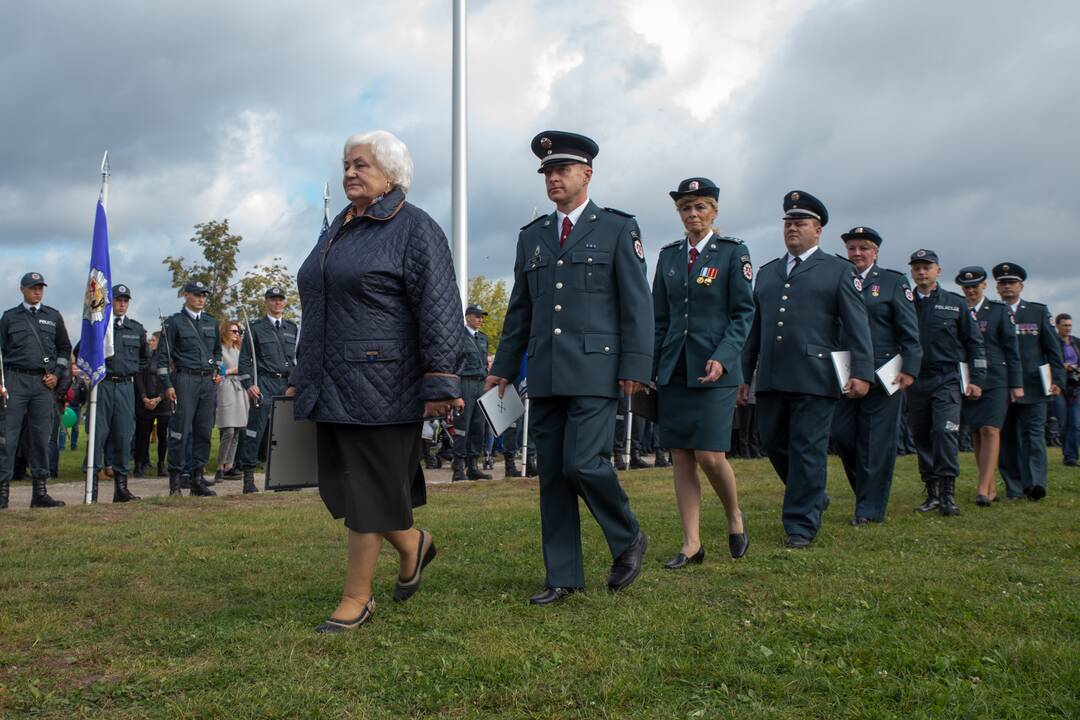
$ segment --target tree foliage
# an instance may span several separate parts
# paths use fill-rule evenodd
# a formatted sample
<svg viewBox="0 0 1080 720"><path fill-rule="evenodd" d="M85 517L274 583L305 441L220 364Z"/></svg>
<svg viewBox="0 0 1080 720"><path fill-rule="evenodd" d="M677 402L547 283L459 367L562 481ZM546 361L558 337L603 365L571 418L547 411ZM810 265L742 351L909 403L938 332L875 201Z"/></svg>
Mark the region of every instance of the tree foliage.
<svg viewBox="0 0 1080 720"><path fill-rule="evenodd" d="M194 226L195 234L190 241L200 248L202 259L189 262L183 256L177 257L168 256L163 261L172 274L172 286L177 289L178 296L182 296L184 286L190 281L202 281L209 289L205 311L219 320L242 320L242 308L252 320L263 315L263 295L269 286L281 286L289 300L285 312L285 317L296 320L298 315L294 280L280 257L276 257L267 265L257 264L234 281L238 268L237 257L243 236L230 233L228 218L219 221L212 220Z"/></svg>
<svg viewBox="0 0 1080 720"><path fill-rule="evenodd" d="M469 282L468 293L468 303L481 306L488 314L480 329L489 337L493 353L501 337L508 303L508 293L505 281L490 281L481 275L473 277Z"/></svg>

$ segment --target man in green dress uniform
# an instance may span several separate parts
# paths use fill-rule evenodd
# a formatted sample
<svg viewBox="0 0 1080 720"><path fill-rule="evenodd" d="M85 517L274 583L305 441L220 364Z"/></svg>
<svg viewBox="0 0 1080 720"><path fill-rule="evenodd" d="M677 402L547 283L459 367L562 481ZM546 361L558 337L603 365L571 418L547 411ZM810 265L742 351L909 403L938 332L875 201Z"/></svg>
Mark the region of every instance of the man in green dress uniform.
<svg viewBox="0 0 1080 720"><path fill-rule="evenodd" d="M640 230L631 214L598 206L589 199L588 188L598 147L591 139L573 133L546 131L533 138L532 150L540 159L548 196L557 210L526 225L519 235L514 271L515 276L502 336L486 388L500 385L500 393L519 375L523 354L528 356L528 387L531 400L530 431L538 449L543 546L547 588L529 601L538 605L551 604L584 587L578 496L583 499L603 531L614 561L607 583L611 591L626 588L638 577L647 543L610 462L618 395L637 392L649 379L652 367L653 313Z"/></svg>

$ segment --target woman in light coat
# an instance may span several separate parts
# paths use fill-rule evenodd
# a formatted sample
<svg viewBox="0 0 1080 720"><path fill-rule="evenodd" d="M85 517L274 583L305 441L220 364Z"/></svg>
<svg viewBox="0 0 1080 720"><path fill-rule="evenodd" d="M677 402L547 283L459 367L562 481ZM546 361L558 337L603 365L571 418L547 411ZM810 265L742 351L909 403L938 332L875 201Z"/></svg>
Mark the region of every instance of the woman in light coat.
<svg viewBox="0 0 1080 720"><path fill-rule="evenodd" d="M220 435L218 462L215 480L220 481L227 477L239 477L238 473L234 472L234 462L239 441L248 423L248 397L239 379L238 366L241 343L240 327L236 322L226 321L220 324L219 329L222 347L223 380L217 390L216 419Z"/></svg>

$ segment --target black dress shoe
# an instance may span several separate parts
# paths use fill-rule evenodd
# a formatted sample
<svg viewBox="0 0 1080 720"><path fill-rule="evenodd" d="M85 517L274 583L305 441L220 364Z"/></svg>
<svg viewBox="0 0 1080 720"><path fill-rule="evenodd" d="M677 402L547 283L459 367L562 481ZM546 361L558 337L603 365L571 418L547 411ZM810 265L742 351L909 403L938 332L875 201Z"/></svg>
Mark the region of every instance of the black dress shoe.
<svg viewBox="0 0 1080 720"><path fill-rule="evenodd" d="M560 602L573 593L581 591L579 588L548 587L540 593L531 597L529 601L531 605L545 605L554 604Z"/></svg>
<svg viewBox="0 0 1080 720"><path fill-rule="evenodd" d="M418 549L417 564L414 570L412 577L403 582L399 577L393 592L393 599L397 602L403 602L409 599L419 588L423 569L436 557L437 551L430 534L418 529L420 536Z"/></svg>
<svg viewBox="0 0 1080 720"><path fill-rule="evenodd" d="M825 493L821 512L823 513L828 510L831 504L831 499L829 495Z"/></svg>
<svg viewBox="0 0 1080 720"><path fill-rule="evenodd" d="M849 522L853 526L859 526L866 525L872 522L871 518L866 517L862 516L856 516Z"/></svg>
<svg viewBox="0 0 1080 720"><path fill-rule="evenodd" d="M700 546L698 551L694 555L687 557L684 553L680 552L663 566L668 569L679 569L684 567L688 564L700 564L704 561L705 553L703 546Z"/></svg>
<svg viewBox="0 0 1080 720"><path fill-rule="evenodd" d="M743 525L743 533L728 533L729 551L733 559L738 559L743 557L747 552L749 545L748 535L746 531L746 518L745 513L740 512Z"/></svg>
<svg viewBox="0 0 1080 720"><path fill-rule="evenodd" d="M315 632L321 634L340 634L355 629L369 620L373 615L375 608L374 598L370 598L358 616L350 620L344 620L331 617L315 628Z"/></svg>
<svg viewBox="0 0 1080 720"><path fill-rule="evenodd" d="M806 549L810 547L812 543L811 539L801 535L792 534L787 536L785 543L785 547L793 549Z"/></svg>
<svg viewBox="0 0 1080 720"><path fill-rule="evenodd" d="M977 494L975 501L975 505L982 507L990 507L992 504L991 500L985 495L981 494Z"/></svg>
<svg viewBox="0 0 1080 720"><path fill-rule="evenodd" d="M1076 467L1080 466L1080 462L1079 462L1075 460L1065 460L1063 465L1070 467Z"/></svg>
<svg viewBox="0 0 1080 720"><path fill-rule="evenodd" d="M614 560L608 579L608 588L612 591L621 591L633 583L641 572L644 554L647 548L648 542L647 536L641 530L631 544L619 557Z"/></svg>
<svg viewBox="0 0 1080 720"><path fill-rule="evenodd" d="M1040 500L1046 496L1046 489L1041 486L1033 485L1025 489L1024 491L1029 500L1036 501Z"/></svg>

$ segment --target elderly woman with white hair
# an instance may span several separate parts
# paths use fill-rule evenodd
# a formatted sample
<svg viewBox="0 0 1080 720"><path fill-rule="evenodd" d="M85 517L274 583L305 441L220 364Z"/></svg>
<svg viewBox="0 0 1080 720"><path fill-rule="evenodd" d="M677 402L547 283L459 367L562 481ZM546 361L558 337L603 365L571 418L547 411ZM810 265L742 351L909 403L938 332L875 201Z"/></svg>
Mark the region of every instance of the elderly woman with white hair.
<svg viewBox="0 0 1080 720"><path fill-rule="evenodd" d="M344 588L338 606L316 632L341 633L369 621L375 609L371 583L384 538L400 555L400 567L393 600L406 601L419 588L422 572L437 553L431 533L414 527L412 510L427 500L420 462L422 419L461 406L459 368L463 354L461 326L462 311L449 247L444 234L428 214L405 200L411 182L412 162L405 144L387 131L374 131L349 137L344 148L343 187L350 204L334 220L300 268L297 279L304 320L288 394L295 396L295 417L316 422L319 494L333 517L343 519L348 532L348 560Z"/></svg>

